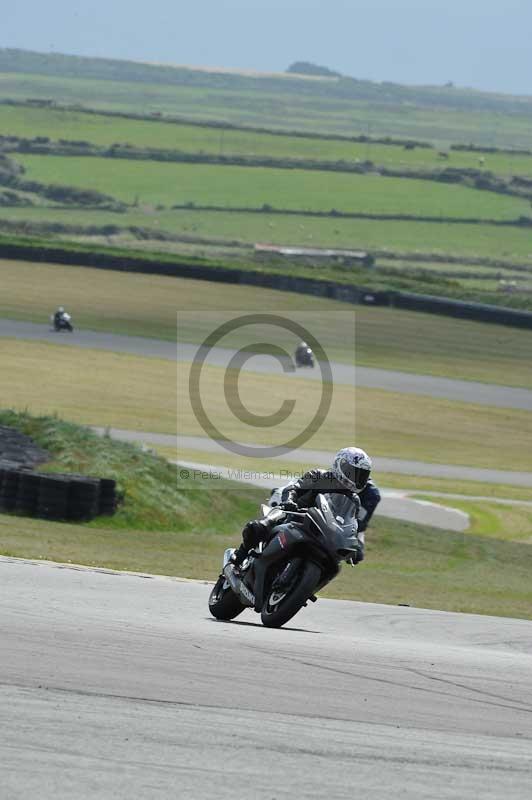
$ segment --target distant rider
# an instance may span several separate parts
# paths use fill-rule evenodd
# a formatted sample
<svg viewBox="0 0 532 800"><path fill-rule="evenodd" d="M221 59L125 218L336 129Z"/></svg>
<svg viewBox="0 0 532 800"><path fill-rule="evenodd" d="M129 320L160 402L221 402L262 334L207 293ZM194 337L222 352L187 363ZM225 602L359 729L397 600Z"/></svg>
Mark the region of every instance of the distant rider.
<svg viewBox="0 0 532 800"><path fill-rule="evenodd" d="M54 326L55 328L59 328L62 322L63 318L65 314L65 310L63 306L57 308L57 310L54 315Z"/></svg>
<svg viewBox="0 0 532 800"><path fill-rule="evenodd" d="M295 351L295 361L301 363L308 359L308 356L312 353L311 349L305 341L301 341L297 347Z"/></svg>
<svg viewBox="0 0 532 800"><path fill-rule="evenodd" d="M364 532L380 499L379 491L369 478L372 466L370 458L361 448L347 447L340 450L336 455L331 469L326 471L318 469L309 470L300 479L285 486L282 491L280 507L287 511L293 511L314 506L318 494L339 493L351 498L353 502L353 518L358 517L358 549L351 560L355 565L364 559ZM232 557L237 566L241 564L249 551L261 542L269 539L271 534L270 524L266 518L248 522L242 532L243 541Z"/></svg>

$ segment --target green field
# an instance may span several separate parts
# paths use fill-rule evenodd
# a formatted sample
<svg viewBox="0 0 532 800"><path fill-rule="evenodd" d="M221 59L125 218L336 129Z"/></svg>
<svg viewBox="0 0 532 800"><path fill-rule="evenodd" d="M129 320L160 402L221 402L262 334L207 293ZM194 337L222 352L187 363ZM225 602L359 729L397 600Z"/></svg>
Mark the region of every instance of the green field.
<svg viewBox="0 0 532 800"><path fill-rule="evenodd" d="M447 263L439 261L422 261L401 257L391 259L384 257L379 259L379 267L383 267L403 273L408 270L417 270L429 271L440 274L444 274L450 277L458 276L462 282L468 279L462 277L467 273L471 280L478 278L492 279L501 276L507 279L512 278L529 281L532 277L532 265L517 270L510 267L490 266L462 263Z"/></svg>
<svg viewBox="0 0 532 800"><path fill-rule="evenodd" d="M159 276L138 275L80 267L0 261L0 316L48 324L49 313L61 302L73 312L76 325L83 328L175 340L177 311L197 312L197 322L214 312L249 312L263 310L282 312L305 311L320 337L324 331L330 338L335 358L348 362L354 359L350 343L341 342L341 331L336 335L335 314L340 326L349 307L334 301L271 290ZM354 310L356 322L356 364L526 387L532 386L532 331L393 309L359 306ZM187 327L181 322L180 335L183 340L196 341L205 329L188 316Z"/></svg>
<svg viewBox="0 0 532 800"><path fill-rule="evenodd" d="M27 98L50 98L63 103L79 103L94 108L135 112L176 114L194 119L226 120L234 123L295 130L321 131L346 135L388 135L434 141L443 146L451 142L474 142L486 145L532 147L529 104L516 102L513 98L463 90L428 87L428 92L419 87L396 87L395 97L390 84L383 86L360 82L360 96L343 96L341 86L339 95L334 96L334 84L329 81L319 82L292 77L273 80L182 70L179 76L172 70L171 83L158 81L146 74L141 81L113 80L109 74L106 79L75 77L82 74L79 58L74 68L62 65L60 75L38 74L40 65L26 65L23 72L0 72L0 97L23 100Z"/></svg>
<svg viewBox="0 0 532 800"><path fill-rule="evenodd" d="M135 209L121 214L90 209L28 208L15 208L1 207L0 212L0 226L2 220L36 223L41 222L83 226L135 226L179 236L221 240L246 243L265 242L286 245L356 248L403 253L416 253L472 257L499 258L510 262L532 264L532 237L529 229L524 228L481 225L366 220L362 219L311 218L301 215L285 215L173 210ZM151 243L151 249L159 249L161 244Z"/></svg>
<svg viewBox="0 0 532 800"><path fill-rule="evenodd" d="M433 169L450 166L457 168L479 168L480 153L449 150L447 159L443 159L437 148L432 149L422 148L410 149L371 142L360 143L335 140L309 138L209 127L180 123L171 124L157 120L136 120L61 109L0 105L0 129L4 135L32 138L36 134L55 140L79 140L102 146L125 143L138 147L174 150L190 153L204 153L227 156L242 155L259 157L290 158L335 161L343 160L352 162L369 160L388 167ZM532 156L507 153L492 153L483 156L483 168L501 175L532 175Z"/></svg>
<svg viewBox="0 0 532 800"><path fill-rule="evenodd" d="M172 163L111 158L16 154L14 158L25 166L26 179L98 191L130 206L124 214L70 205L63 209L40 194L19 194L20 202L32 201L33 207L17 207L15 197L0 193L0 228L16 222L16 231L120 247L173 252L250 266L252 252L243 248L260 241L284 245L367 249L378 254L375 272L352 275L326 267L319 276L385 290L394 288L528 309L532 307L530 280L510 271L498 274L462 263L449 265L433 260L444 254L464 262L473 259L499 259L505 268L532 264L532 241L529 227L436 222L443 218L507 221L530 216L530 200L436 181L296 169ZM409 149L372 142L360 143L220 128L152 119L136 120L58 108L0 105L0 124L6 134L81 140L104 146L119 143L217 155L371 161L400 169L479 166L479 153L452 151L445 160L437 147ZM235 91L242 101L253 91L275 91L284 103L298 86L306 98L316 92L326 105L330 99L315 82L296 78L256 79L209 75L178 70L147 72L157 76L159 90L197 94ZM532 174L532 156L492 152L484 156L484 167L502 175ZM435 103L434 113L453 114L469 119L472 107L454 108L462 96L435 89L419 92L419 103ZM436 221L341 219L336 213L432 217ZM525 106L513 107L511 99L473 96L474 104L509 103L515 113L522 113ZM76 82L85 88L105 66L91 61L92 78ZM499 282L501 277L518 280L510 295ZM294 271L296 266L268 265L272 272ZM108 79L100 82L104 95L116 85ZM408 263L410 254L423 254L424 263ZM387 253L404 256L404 261L385 262ZM148 84L136 83L136 91L145 91ZM400 117L398 106L385 112ZM267 213L271 207L292 213ZM76 61L82 74L88 64ZM378 93L378 88L367 86L364 91ZM122 78L131 69L122 64ZM367 105L369 96L355 101ZM411 111L427 113L425 106ZM237 243L241 249L223 249ZM117 81L122 90L130 83ZM298 264L298 274L307 274ZM183 210L171 206L191 206ZM26 73L25 82L34 78Z"/></svg>
<svg viewBox="0 0 532 800"><path fill-rule="evenodd" d="M515 219L528 213L529 203L523 199L490 193L456 185L439 184L435 182L382 177L377 175L352 175L312 171L183 164L129 161L99 158L17 155L16 160L25 167L28 179L50 184L61 184L100 191L128 204L157 206L189 203L235 208L261 208L265 203L275 208L309 211L338 211L355 213L396 214L491 219Z"/></svg>

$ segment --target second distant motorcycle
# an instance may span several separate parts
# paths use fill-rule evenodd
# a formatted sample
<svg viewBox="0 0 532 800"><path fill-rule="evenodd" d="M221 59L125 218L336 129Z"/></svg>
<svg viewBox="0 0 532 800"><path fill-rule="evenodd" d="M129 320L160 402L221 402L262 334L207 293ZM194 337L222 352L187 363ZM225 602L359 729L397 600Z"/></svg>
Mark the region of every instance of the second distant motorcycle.
<svg viewBox="0 0 532 800"><path fill-rule="evenodd" d="M314 368L314 355L311 348L303 341L296 349L294 356L295 363L296 367L307 367Z"/></svg>
<svg viewBox="0 0 532 800"><path fill-rule="evenodd" d="M71 320L71 315L66 312L64 308L60 307L50 318L55 332L63 332L61 331L73 332L73 326Z"/></svg>

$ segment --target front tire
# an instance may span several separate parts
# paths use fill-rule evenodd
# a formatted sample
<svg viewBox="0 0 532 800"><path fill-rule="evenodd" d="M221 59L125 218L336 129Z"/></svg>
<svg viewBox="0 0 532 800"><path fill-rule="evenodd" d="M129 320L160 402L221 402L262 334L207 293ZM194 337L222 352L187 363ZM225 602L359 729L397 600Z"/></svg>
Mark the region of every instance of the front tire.
<svg viewBox="0 0 532 800"><path fill-rule="evenodd" d="M225 577L222 574L218 579L211 592L209 598L209 609L211 613L216 619L225 620L229 620L233 619L241 613L245 607L231 589Z"/></svg>
<svg viewBox="0 0 532 800"><path fill-rule="evenodd" d="M293 589L286 594L277 599L278 594L275 589L270 590L262 609L261 619L264 626L277 628L282 626L298 612L313 593L320 580L321 574L320 568L312 562L305 562L299 579Z"/></svg>

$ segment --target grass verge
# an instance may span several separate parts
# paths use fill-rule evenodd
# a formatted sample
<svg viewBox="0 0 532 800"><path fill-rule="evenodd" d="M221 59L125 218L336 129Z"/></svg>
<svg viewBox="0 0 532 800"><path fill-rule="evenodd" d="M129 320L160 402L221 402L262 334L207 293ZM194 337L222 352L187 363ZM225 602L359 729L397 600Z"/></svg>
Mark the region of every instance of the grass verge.
<svg viewBox="0 0 532 800"><path fill-rule="evenodd" d="M176 396L175 365L169 361L59 345L3 339L1 343L2 362L5 375L9 376L2 387L2 405L42 415L53 414L58 411L65 417L77 423L163 433L174 433L176 422Z"/></svg>
<svg viewBox="0 0 532 800"><path fill-rule="evenodd" d="M381 519L375 521L367 537L367 559L357 571L344 570L340 577L324 594L328 596L387 603L402 603L419 607L471 613L532 618L532 585L529 578L532 565L532 547L528 544L501 541L480 536L439 531L411 524Z"/></svg>
<svg viewBox="0 0 532 800"><path fill-rule="evenodd" d="M493 500L500 499L517 501L521 500L529 502L532 498L530 489L506 484L498 484L473 481L464 481L407 475L394 473L378 473L379 484L392 489L403 489L413 492L417 490L440 493L468 495L475 498L484 497L492 498ZM440 502L444 502L444 499L440 498ZM452 503L454 507L454 497Z"/></svg>
<svg viewBox="0 0 532 800"><path fill-rule="evenodd" d="M30 435L53 455L47 469L97 472L116 477L126 493L126 503L114 518L103 518L84 525L63 524L11 515L0 515L0 553L9 556L85 564L104 567L211 580L218 574L223 549L238 542L241 523L254 515L264 492L223 481L206 483L182 481L177 470L166 462L133 446L99 438L77 426L52 418L37 419L5 410L0 415L0 424L11 424ZM532 565L532 548L525 544L466 534L448 533L421 526L376 518L368 537L367 559L356 571L344 569L339 578L324 592L324 596L387 603L403 603L426 608L528 618L532 617L532 588L529 578Z"/></svg>
<svg viewBox="0 0 532 800"><path fill-rule="evenodd" d="M503 541L532 544L532 506L496 504L496 502L452 499L452 506L468 513L471 521L469 531L473 534ZM419 499L429 500L445 504L445 499L441 497L429 497L425 495Z"/></svg>
<svg viewBox="0 0 532 800"><path fill-rule="evenodd" d="M391 456L428 462L494 468L493 453L507 450L512 453L512 469L528 471L532 468L529 441L532 436L532 412L513 410L381 390L334 385L331 407L322 426L301 447L331 452L345 445L345 441L355 441L374 456ZM220 399L224 397L225 370L217 367L207 367L202 370L201 396L206 413L216 428L208 429L211 438L218 439L217 429L231 439L265 446L285 442L300 433L315 412L321 396L321 385L318 381L242 372L239 382L240 396L246 409L263 418L277 411L288 398L295 400L294 412L273 429L242 423ZM178 431L183 435L205 436L205 432L195 417L188 386L190 365L178 363Z"/></svg>
<svg viewBox="0 0 532 800"><path fill-rule="evenodd" d="M321 595L326 597L392 604L402 603L425 608L532 619L532 586L529 579L532 566L532 548L528 545L442 531L382 518L375 520L368 535L367 557L364 563L355 569L344 568L339 577ZM206 507L205 518L225 526L217 531L200 528L178 533L155 531L149 533L110 529L92 529L87 526L60 525L43 521L0 515L0 552L5 555L28 558L44 559L198 579L214 580L218 574L224 549L239 541L239 527L235 524L232 531L218 509ZM249 507L247 516L240 517L240 523L249 517Z"/></svg>
<svg viewBox="0 0 532 800"><path fill-rule="evenodd" d="M2 387L3 405L40 414L51 414L57 410L73 421L88 425L106 426L153 433L175 433L177 424L182 434L205 436L194 416L188 390L189 364L179 364L170 361L57 345L2 339L2 359L4 372L8 377ZM532 413L376 390L334 386L331 409L324 424L304 446L329 451L344 446L346 439L357 441L373 454L434 462L491 468L494 452L512 451L512 469L528 471L531 467L529 441L532 435ZM239 441L272 445L272 436L299 434L318 406L321 389L318 381L243 372L240 382L241 400L249 411L259 415L275 413L287 399L294 399L296 406L285 422L272 429L240 422L218 399L223 393L224 369L207 366L202 373L201 392L206 409L225 434Z"/></svg>
<svg viewBox="0 0 532 800"><path fill-rule="evenodd" d="M125 500L114 517L99 517L84 525L48 524L41 520L28 520L15 516L9 516L13 530L25 525L55 529L60 540L64 531L80 534L87 529L120 530L126 538L132 531L143 532L134 538L136 547L145 553L151 549L150 537L157 531L174 533L195 531L201 529L207 532L238 530L242 520L254 514L263 493L248 486L238 486L228 481L208 482L199 478L193 481L183 480L177 468L162 458L135 445L97 436L92 431L54 416L34 417L27 413L17 413L11 410L1 410L0 424L16 428L26 434L51 454L51 460L38 469L53 472L69 472L114 478L119 491L124 494ZM74 549L77 545L75 535L73 540L67 537ZM73 551L69 558L73 562L77 556Z"/></svg>
<svg viewBox="0 0 532 800"><path fill-rule="evenodd" d="M88 268L18 261L0 260L0 316L48 324L48 314L60 303L72 310L76 326L113 333L132 334L175 341L178 311L188 311L180 319L180 339L199 342L206 334L205 320L215 312L250 312L268 310L279 312L304 311L314 333L324 344L331 358L362 365L526 387L532 385L532 331L389 308L354 307L356 330L356 348L345 342L345 329L340 325L350 307L335 301L268 289L160 276L154 276Z"/></svg>

